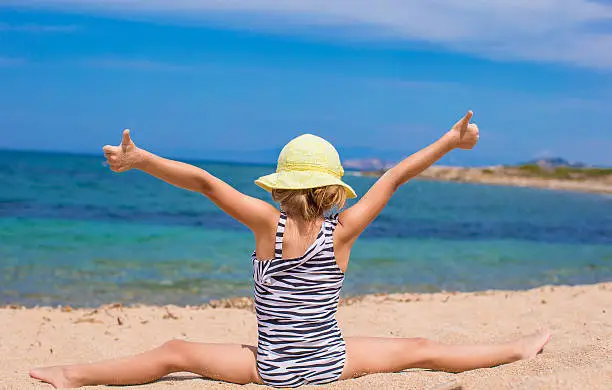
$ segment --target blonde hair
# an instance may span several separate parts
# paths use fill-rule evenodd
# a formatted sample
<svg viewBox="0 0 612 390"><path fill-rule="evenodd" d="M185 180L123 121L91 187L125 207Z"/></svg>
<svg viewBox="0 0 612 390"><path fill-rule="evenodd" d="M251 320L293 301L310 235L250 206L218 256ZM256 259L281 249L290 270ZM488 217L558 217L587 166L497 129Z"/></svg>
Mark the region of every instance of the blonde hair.
<svg viewBox="0 0 612 390"><path fill-rule="evenodd" d="M346 191L341 185L331 185L327 186L308 189L272 189L272 195L273 199L281 204L281 209L291 216L296 216L310 222L333 208L341 209L345 204L347 197Z"/></svg>

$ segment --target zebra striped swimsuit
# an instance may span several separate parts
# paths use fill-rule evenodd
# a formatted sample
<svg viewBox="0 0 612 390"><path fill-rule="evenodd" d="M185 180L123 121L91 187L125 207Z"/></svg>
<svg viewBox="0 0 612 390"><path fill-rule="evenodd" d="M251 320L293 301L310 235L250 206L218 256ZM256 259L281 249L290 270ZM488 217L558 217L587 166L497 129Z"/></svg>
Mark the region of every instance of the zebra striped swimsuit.
<svg viewBox="0 0 612 390"><path fill-rule="evenodd" d="M265 384L276 387L295 387L307 384L322 384L337 380L340 376L344 367L346 355L345 344L335 317L344 275L337 265L334 254L333 233L338 221L338 216L326 218L316 239L302 257L291 259L282 259L283 235L287 218L285 214L281 212L276 235L275 256L274 260L259 261L253 252L254 298L258 327L257 369Z"/></svg>

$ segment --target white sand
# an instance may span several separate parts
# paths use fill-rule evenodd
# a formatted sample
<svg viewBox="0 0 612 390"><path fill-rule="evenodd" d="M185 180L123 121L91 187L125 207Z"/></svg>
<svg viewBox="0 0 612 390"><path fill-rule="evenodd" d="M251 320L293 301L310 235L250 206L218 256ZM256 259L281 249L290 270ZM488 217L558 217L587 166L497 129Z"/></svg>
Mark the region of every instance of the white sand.
<svg viewBox="0 0 612 390"><path fill-rule="evenodd" d="M465 389L612 389L612 283L570 287L545 287L528 291L500 291L472 293L404 294L365 297L349 305L340 307L338 317L346 336L425 337L440 341L456 343L483 343L503 341L547 327L553 332L553 337L541 355L534 359L488 369L481 369L459 374L414 370L399 373L372 375L315 388L346 389L360 388L375 389L431 389L454 380ZM56 308L0 309L0 389L48 389L52 387L29 378L28 371L31 367L90 361L131 354L155 347L172 338L196 341L256 343L256 321L253 312L244 309L157 307L106 307L65 311ZM153 384L123 387L132 389L230 389L238 386L197 378L190 374L177 374ZM266 386L248 385L248 389L264 389Z"/></svg>

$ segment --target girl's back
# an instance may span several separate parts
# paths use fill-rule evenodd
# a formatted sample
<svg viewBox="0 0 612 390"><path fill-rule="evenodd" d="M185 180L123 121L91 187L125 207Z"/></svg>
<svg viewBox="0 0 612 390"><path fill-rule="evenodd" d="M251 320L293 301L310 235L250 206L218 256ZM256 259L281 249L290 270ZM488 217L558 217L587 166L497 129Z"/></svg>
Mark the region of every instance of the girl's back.
<svg viewBox="0 0 612 390"><path fill-rule="evenodd" d="M268 383L277 386L294 386L306 383L325 383L337 379L343 371L345 357L345 344L335 317L344 275L336 263L333 236L338 217L325 218L315 239L301 256L283 259L283 241L288 221L285 213L281 213L277 227L274 259L259 260L255 251L252 256L254 284L254 297L258 328L257 364L260 375ZM297 360L302 364L296 365Z"/></svg>

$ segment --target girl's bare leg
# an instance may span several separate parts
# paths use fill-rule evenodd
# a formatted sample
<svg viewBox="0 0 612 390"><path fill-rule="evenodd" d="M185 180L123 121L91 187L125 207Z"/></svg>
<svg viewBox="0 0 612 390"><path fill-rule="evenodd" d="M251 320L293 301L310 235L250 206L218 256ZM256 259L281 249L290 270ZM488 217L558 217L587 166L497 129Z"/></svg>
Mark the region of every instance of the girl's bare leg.
<svg viewBox="0 0 612 390"><path fill-rule="evenodd" d="M544 331L506 343L489 345L446 345L425 339L346 337L347 360L341 379L348 379L371 373L396 372L410 368L421 368L455 372L459 372L479 368L490 367L536 356L550 339L550 332Z"/></svg>
<svg viewBox="0 0 612 390"><path fill-rule="evenodd" d="M158 348L133 356L88 364L60 366L33 369L29 376L51 384L57 388L71 388L89 385L117 385L140 384L151 382L171 373L185 371L201 375L208 378L241 384L252 383L262 383L256 368L256 348L252 346L236 344L220 344L198 343L176 340L172 340Z"/></svg>

